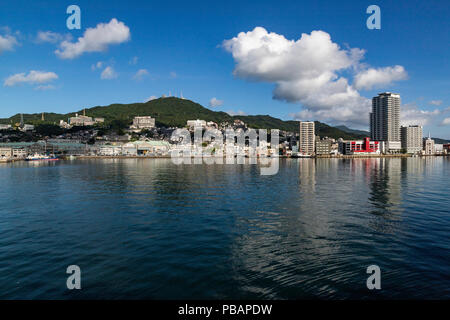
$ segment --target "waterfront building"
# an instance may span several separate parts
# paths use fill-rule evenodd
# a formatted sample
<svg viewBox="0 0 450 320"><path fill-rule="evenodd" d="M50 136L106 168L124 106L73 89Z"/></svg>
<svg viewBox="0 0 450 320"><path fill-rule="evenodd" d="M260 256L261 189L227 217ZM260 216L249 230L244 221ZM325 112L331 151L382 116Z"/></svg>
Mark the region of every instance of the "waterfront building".
<svg viewBox="0 0 450 320"><path fill-rule="evenodd" d="M422 126L416 125L411 126L401 126L401 148L407 152L405 153L411 153L413 154L421 152L423 148L423 130Z"/></svg>
<svg viewBox="0 0 450 320"><path fill-rule="evenodd" d="M377 141L394 142L385 144L386 148L385 152L395 153L400 151L401 147L400 120L400 95L394 93L386 92L380 94L372 99L372 111L370 114L370 125L371 139Z"/></svg>
<svg viewBox="0 0 450 320"><path fill-rule="evenodd" d="M331 154L332 150L331 148L332 146L332 140L330 139L321 139L323 140L318 140L315 142L316 148L316 154L319 155L327 155Z"/></svg>
<svg viewBox="0 0 450 320"><path fill-rule="evenodd" d="M137 154L137 146L135 143L131 142L127 143L122 146L122 155L127 156L136 156Z"/></svg>
<svg viewBox="0 0 450 320"><path fill-rule="evenodd" d="M376 154L380 154L380 143L377 141L372 141L367 137L363 140L349 141L340 140L339 143L340 144L339 148L340 152L346 155L355 155Z"/></svg>
<svg viewBox="0 0 450 320"><path fill-rule="evenodd" d="M450 144L444 144L443 147L445 153L450 154Z"/></svg>
<svg viewBox="0 0 450 320"><path fill-rule="evenodd" d="M197 119L198 120L188 120L187 123L187 127L190 129L201 128L205 128L206 126L206 122L205 120L201 120Z"/></svg>
<svg viewBox="0 0 450 320"><path fill-rule="evenodd" d="M424 148L424 154L427 155L434 155L435 153L435 143L433 139L431 139L431 135L429 134L428 138L423 142Z"/></svg>
<svg viewBox="0 0 450 320"><path fill-rule="evenodd" d="M401 141L381 141L379 142L380 148L380 152L384 154L390 153L391 154L397 154L401 153L402 149L402 146Z"/></svg>
<svg viewBox="0 0 450 320"><path fill-rule="evenodd" d="M440 154L444 154L444 151L443 144L436 144L435 142L434 146L435 154L442 155Z"/></svg>
<svg viewBox="0 0 450 320"><path fill-rule="evenodd" d="M22 128L22 131L33 131L35 129L34 125L26 124L24 124Z"/></svg>
<svg viewBox="0 0 450 320"><path fill-rule="evenodd" d="M0 148L12 148L13 152L13 157L22 157L31 154L39 153L40 154L48 153L57 154L76 155L80 155L85 154L86 145L81 143L67 143L54 142L50 143L42 140L37 142L16 142L0 143Z"/></svg>
<svg viewBox="0 0 450 320"><path fill-rule="evenodd" d="M136 116L138 117L134 117L132 126L131 127L132 129L136 129L140 130L145 129L151 129L155 127L155 118L153 118L150 116Z"/></svg>
<svg viewBox="0 0 450 320"><path fill-rule="evenodd" d="M122 155L122 146L120 145L104 145L99 147L99 155L104 156L117 156Z"/></svg>
<svg viewBox="0 0 450 320"><path fill-rule="evenodd" d="M12 148L12 157L18 159L22 159L26 157L27 157L28 153L26 149L22 147L19 148L15 147L17 148Z"/></svg>
<svg viewBox="0 0 450 320"><path fill-rule="evenodd" d="M12 128L10 124L0 124L0 130L8 130Z"/></svg>
<svg viewBox="0 0 450 320"><path fill-rule="evenodd" d="M305 154L310 155L314 154L315 148L315 123L311 121L305 122L307 121L300 121L299 128L299 152Z"/></svg>
<svg viewBox="0 0 450 320"><path fill-rule="evenodd" d="M6 147L0 147L0 159L10 159L12 156L12 148Z"/></svg>

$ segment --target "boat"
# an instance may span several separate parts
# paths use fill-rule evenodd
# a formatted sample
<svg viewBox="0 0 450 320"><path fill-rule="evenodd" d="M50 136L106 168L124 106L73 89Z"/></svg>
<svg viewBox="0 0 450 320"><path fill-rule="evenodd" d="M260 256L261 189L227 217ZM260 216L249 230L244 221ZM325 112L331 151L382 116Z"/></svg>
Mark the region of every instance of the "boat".
<svg viewBox="0 0 450 320"><path fill-rule="evenodd" d="M291 158L312 158L312 155L308 154L306 154L299 152L293 152L291 156Z"/></svg>
<svg viewBox="0 0 450 320"><path fill-rule="evenodd" d="M24 159L27 161L55 161L59 160L58 158L53 155L47 155L37 154L36 152L36 154L28 156Z"/></svg>

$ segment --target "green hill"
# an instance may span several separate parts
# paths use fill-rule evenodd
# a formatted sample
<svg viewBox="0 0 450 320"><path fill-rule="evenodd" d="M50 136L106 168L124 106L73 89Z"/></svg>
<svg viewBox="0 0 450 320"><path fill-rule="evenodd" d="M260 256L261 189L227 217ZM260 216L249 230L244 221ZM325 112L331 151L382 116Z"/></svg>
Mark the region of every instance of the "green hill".
<svg viewBox="0 0 450 320"><path fill-rule="evenodd" d="M339 125L334 127L345 132L358 135L370 136L370 132L362 130L358 130L352 129L349 128L344 125Z"/></svg>
<svg viewBox="0 0 450 320"><path fill-rule="evenodd" d="M152 100L145 103L119 104L112 104L108 106L98 106L85 109L86 115L93 117L103 117L107 125L116 120L124 121L131 124L132 120L135 116L151 116L155 118L157 126L176 127L184 127L187 120L201 119L218 123L226 121L231 122L237 119L244 121L249 127L257 129L278 129L287 131L298 132L299 128L298 121L286 121L266 115L231 116L224 112L219 112L213 111L204 107L199 104L189 100L171 97ZM361 138L362 136L357 134L345 132L341 130L316 121L316 134L336 138L340 137L347 139ZM83 109L79 111L67 114L45 113L45 123L59 123L60 120L66 120L77 113L82 115ZM41 121L42 113L34 114L23 114L24 122L38 125L44 123ZM0 119L0 123L10 123L12 124L20 122L20 114L16 114L10 118L4 119Z"/></svg>

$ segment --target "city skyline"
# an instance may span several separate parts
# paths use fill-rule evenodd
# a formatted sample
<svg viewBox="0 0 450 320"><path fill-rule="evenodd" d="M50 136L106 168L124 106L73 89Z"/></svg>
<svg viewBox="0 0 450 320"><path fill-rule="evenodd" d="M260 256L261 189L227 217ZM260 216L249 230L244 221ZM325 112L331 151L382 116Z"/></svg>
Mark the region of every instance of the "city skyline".
<svg viewBox="0 0 450 320"><path fill-rule="evenodd" d="M403 97L401 125L417 124L436 137L450 139L450 114L448 86L448 63L442 53L448 51L448 35L444 26L448 7L437 2L397 4L379 1L382 14L382 30L368 30L365 25L367 3L350 2L316 7L311 1L298 4L287 2L280 3L276 20L271 14L267 3L261 2L257 11L247 4L237 7L231 2L227 4L204 4L200 19L196 19L198 13L186 4L142 4L131 6L113 2L107 6L81 1L77 3L81 9L81 30L67 30L67 5L55 2L51 7L36 3L25 6L19 2L1 5L0 58L4 62L0 65L2 104L0 117L8 117L20 112L27 113L50 112L64 113L98 105L139 102L171 92L177 96L181 94L213 110L239 114L268 114L284 120L316 120L333 125L343 124L356 129L369 129L370 98L384 91L397 92ZM312 88L315 79L304 74L318 74L324 82ZM426 35L430 31L441 41L428 41ZM323 55L309 55L311 48L323 51ZM139 11L145 12L151 18L143 19ZM410 23L407 16L415 15L414 23ZM285 55L274 54L277 50L286 51ZM275 66L266 63L275 60ZM260 66L268 66L263 72ZM263 53L268 48L270 54Z"/></svg>

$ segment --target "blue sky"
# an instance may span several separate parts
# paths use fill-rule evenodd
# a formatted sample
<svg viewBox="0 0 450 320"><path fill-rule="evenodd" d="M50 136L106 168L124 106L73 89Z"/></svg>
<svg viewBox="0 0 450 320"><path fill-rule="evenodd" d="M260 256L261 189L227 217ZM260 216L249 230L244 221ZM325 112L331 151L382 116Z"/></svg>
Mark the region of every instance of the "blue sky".
<svg viewBox="0 0 450 320"><path fill-rule="evenodd" d="M180 95L181 90L185 97L209 107L212 98L216 98L213 110L250 114L267 114L284 119L313 119L335 125L344 124L356 128L367 127L369 99L379 92L388 91L401 93L403 123L419 123L434 136L450 138L449 22L450 8L448 1L247 1L144 1L18 1L0 2L0 117L8 117L16 113L51 112L64 113L98 105L139 102L164 94ZM77 43L79 37L85 37L86 28L97 28L102 22L113 31L129 33L116 35L108 42L109 33L104 35L100 31L90 38L90 44L80 49ZM66 26L66 9L71 3L81 7L81 30L68 30ZM381 8L381 30L368 30L366 8L373 3ZM54 50L63 51L64 40L72 50L81 49L73 56L67 51L65 57ZM114 28L110 20L114 18L118 21Z"/></svg>

